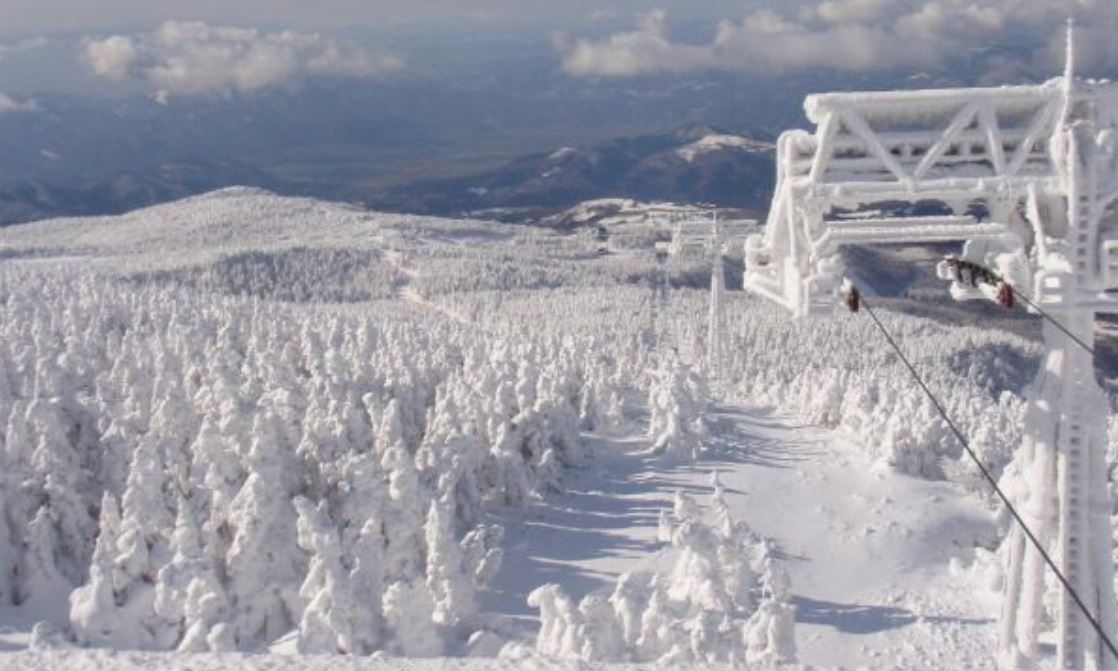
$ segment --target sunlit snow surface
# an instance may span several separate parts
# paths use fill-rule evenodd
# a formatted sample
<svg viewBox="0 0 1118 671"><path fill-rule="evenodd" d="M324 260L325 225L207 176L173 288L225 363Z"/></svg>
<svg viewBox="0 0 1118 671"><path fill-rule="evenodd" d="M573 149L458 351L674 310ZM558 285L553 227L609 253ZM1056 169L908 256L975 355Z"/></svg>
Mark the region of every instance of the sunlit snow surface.
<svg viewBox="0 0 1118 671"><path fill-rule="evenodd" d="M78 456L97 468L73 478L79 511L75 531L89 546L58 561L50 591L64 592L94 579L91 563L117 567L130 603L123 609L87 600L95 621L142 627L146 582L119 557L130 541L95 560L96 515L105 489L122 507L122 529L144 526L129 510L145 493L164 505L171 525L182 505L171 487L129 485L129 458L148 436L178 436L157 421L165 349L179 358L192 420L178 429L186 444L154 451L169 471L178 457L207 566L256 557L236 545L250 519L267 520L287 575L217 574L224 606L185 614L164 605L145 647L176 648L192 622L205 631L192 649L331 652L365 612L331 587L341 581L358 593L351 561L362 553L356 522L385 515L383 571L374 594L407 583L435 599L427 610L394 606L363 626L377 634L352 644L362 653L492 655L509 643L502 661L346 660L347 668L595 668L529 656L540 618L526 597L544 583L557 583L572 599L613 593L625 572L670 571L675 560L658 522L680 491L707 506L716 469L731 516L754 533L790 580L798 662L816 666L992 668L998 602L992 556L1004 528L957 445L864 316L843 314L799 322L737 291L727 297L728 372L704 393L671 376L703 369L708 271L700 260L672 261L676 287L664 301L653 293L662 276L649 249L600 256L590 232L567 234L487 223L377 214L346 206L232 189L115 218L59 220L0 230L0 428L6 432L9 480L4 486L7 516L43 506L45 474L63 466L26 455ZM1038 365L1037 325L1030 320L931 299L882 299L883 316L989 464L1000 473L1020 439L1021 393ZM328 668L337 659L65 651L3 653L2 668ZM39 647L72 645L70 607L45 597L43 582L13 585L24 606L2 610L0 646L13 651L27 645L31 624L48 617L59 634L35 637ZM12 428L36 401L64 420L80 405L96 435L35 453L49 413L39 412L19 450ZM260 579L264 589L288 590L267 620L247 620L241 605ZM146 560L156 574L180 546L169 529L147 529L155 553ZM651 444L696 439L704 448L696 463L656 455ZM279 458L290 481L254 490L249 476ZM293 494L327 502L321 517L296 514L286 502ZM280 416L274 444L252 447L268 411ZM144 379L151 407L130 410L127 389ZM917 296L920 273L889 272L878 284L894 289L902 277ZM485 571L476 553L487 548L504 557ZM5 548L4 567L37 561ZM213 443L201 448L197 433L210 415ZM468 545L467 532L501 528L500 532ZM53 526L44 544L69 549ZM31 536L26 518L10 531L16 539ZM207 530L206 519L235 522L225 531ZM440 500L452 523L431 521ZM368 498L361 508L353 488L367 487ZM137 636L118 630L105 645ZM170 574L153 589L173 592Z"/></svg>

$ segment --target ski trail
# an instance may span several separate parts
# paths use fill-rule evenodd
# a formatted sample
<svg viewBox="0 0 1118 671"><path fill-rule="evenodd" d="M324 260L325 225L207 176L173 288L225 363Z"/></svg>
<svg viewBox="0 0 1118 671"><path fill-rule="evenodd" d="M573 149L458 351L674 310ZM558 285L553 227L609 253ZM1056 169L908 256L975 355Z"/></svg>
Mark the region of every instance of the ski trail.
<svg viewBox="0 0 1118 671"><path fill-rule="evenodd" d="M385 259L403 276L403 282L395 287L396 298L423 308L437 312L458 323L475 329L478 325L457 312L426 298L413 286L413 282L420 277L419 271L404 265L402 261L402 254L397 250L386 248L384 252Z"/></svg>
<svg viewBox="0 0 1118 671"><path fill-rule="evenodd" d="M789 567L796 600L800 660L810 664L854 666L866 665L914 668L981 668L994 667L996 599L980 588L975 575L951 575L952 558L968 561L975 544L992 545L997 537L992 518L983 501L948 484L909 477L870 462L863 449L838 432L803 425L779 415L729 407L714 411L714 450L705 466L719 468L736 514L758 532L772 539Z"/></svg>
<svg viewBox="0 0 1118 671"><path fill-rule="evenodd" d="M510 617L517 634L532 635L538 623L535 609L529 608L525 600L530 590L549 582L561 583L569 594L577 598L610 585L619 574L637 568L657 551L656 528L660 509L671 504L672 490L654 469L655 461L640 453L648 447L643 438L618 439L590 435L595 457L587 469L567 472L565 479L566 492L543 497L519 510L508 509L494 513L495 521L505 526L505 559L488 595L485 610Z"/></svg>
<svg viewBox="0 0 1118 671"><path fill-rule="evenodd" d="M485 606L509 617L516 632L526 636L535 630L535 612L523 602L529 590L548 582L561 582L574 598L610 585L619 574L641 567L660 547L655 536L659 511L669 507L676 488L706 501L710 472L718 469L735 515L772 541L789 569L796 598L799 659L805 664L902 668L992 668L997 598L978 587L979 580L967 572L954 577L950 568L953 556L967 563L974 543L991 546L996 531L984 502L945 483L907 477L873 465L860 449L835 431L803 425L788 417L764 410L719 405L711 410L712 434L707 455L696 465L669 466L642 453L647 445L641 437L621 441L592 436L598 456L591 468L568 475L566 493L549 496L523 509L495 515L506 528L506 560Z"/></svg>

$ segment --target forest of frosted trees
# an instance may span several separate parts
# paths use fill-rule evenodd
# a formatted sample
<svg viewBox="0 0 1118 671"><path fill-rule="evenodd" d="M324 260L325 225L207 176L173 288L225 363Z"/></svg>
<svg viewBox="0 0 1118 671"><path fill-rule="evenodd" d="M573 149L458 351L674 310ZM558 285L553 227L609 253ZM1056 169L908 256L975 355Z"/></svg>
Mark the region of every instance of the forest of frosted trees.
<svg viewBox="0 0 1118 671"><path fill-rule="evenodd" d="M667 298L654 291L664 276L650 256L597 257L594 241L497 226L398 217L371 224L366 214L283 200L297 219L288 246L249 248L272 230L277 204L246 191L158 210L154 222L122 218L106 223L103 247L61 230L16 230L0 270L0 601L54 624L70 644L121 649L204 651L258 651L289 635L301 652L425 656L496 652L503 636L479 604L502 559L503 530L491 512L562 492L567 471L599 467L585 434L641 435L650 456L675 464L700 463L710 447L706 408L719 401L771 407L850 433L880 464L920 477L949 479L978 490L977 479L949 432L866 319L853 314L795 323L776 308L737 292L727 294L722 375L708 376L704 264L691 261L674 266ZM728 515L719 483L705 510L684 494L661 518L662 572L626 574L613 589L576 599L556 586L540 586L530 597L543 623L535 649L542 654L611 661L683 660L775 663L793 658L786 574L765 540ZM1020 319L978 322L935 318L932 306L881 314L988 464L1002 474L1020 440L1023 395L1038 362L1035 325ZM164 256L155 224L172 226L184 248L181 257ZM241 221L252 234L231 243L228 221Z"/></svg>
<svg viewBox="0 0 1118 671"><path fill-rule="evenodd" d="M632 384L623 371L642 366L614 358L616 351L587 358L580 340L524 330L500 339L431 316L389 321L301 314L281 304L207 297L183 289L137 288L76 276L52 279L5 274L0 279L3 333L0 349L0 413L5 417L2 490L6 542L0 547L6 600L47 612L68 605L75 640L83 644L139 649L250 650L298 627L300 651L366 654L379 648L406 655L437 655L477 624L475 595L500 564L500 528L478 523L485 505L511 505L560 486L562 469L586 463L579 429L622 420L622 392Z"/></svg>

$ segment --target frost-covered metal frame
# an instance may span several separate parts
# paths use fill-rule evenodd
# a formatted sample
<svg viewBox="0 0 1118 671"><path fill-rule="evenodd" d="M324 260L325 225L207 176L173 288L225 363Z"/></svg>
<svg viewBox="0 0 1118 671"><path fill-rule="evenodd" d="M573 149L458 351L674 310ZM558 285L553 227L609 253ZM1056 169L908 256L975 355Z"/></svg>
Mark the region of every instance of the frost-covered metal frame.
<svg viewBox="0 0 1118 671"><path fill-rule="evenodd" d="M1106 454L1108 404L1095 379L1092 353L1095 315L1118 310L1118 84L1076 78L1073 31L1069 30L1067 68L1064 76L1036 86L814 95L804 105L817 130L785 132L778 142L777 187L764 234L747 238L745 288L782 304L799 317L836 310L843 269L839 250L845 244L964 242L963 258L993 268L1061 325L1045 324L1048 352L1030 392L1024 442L1003 480L1026 522L1112 641L1118 637ZM1005 572L999 661L1006 668L1032 668L1038 653L1039 631L1044 622L1045 564L1019 525L1013 527L1002 548ZM1055 616L1059 668L1113 668L1118 665L1065 589L1061 591ZM955 298L994 297L993 288L973 288L953 283ZM913 210L934 209L934 216L919 216Z"/></svg>
<svg viewBox="0 0 1118 671"><path fill-rule="evenodd" d="M812 95L804 104L809 119L818 126L813 134L800 130L783 133L777 145L777 185L765 232L747 239L745 288L783 304L799 316L833 311L842 268L837 253L843 244L914 243L974 240L973 260L1002 266L1011 278L1029 288L1035 280L1025 273L1047 265L1041 254L1065 236L1069 212L1062 212L1073 191L1092 199L1097 227L1099 273L1090 280L1095 289L1118 288L1118 271L1109 270L1117 250L1106 242L1118 239L1113 213L1118 187L1113 178L1092 169L1096 189L1084 194L1083 176L1071 179L1063 130L1087 115L1099 130L1118 128L1118 86L1086 81L1069 88L1061 77L1037 86ZM857 212L896 211L898 204L934 209L935 216L850 216Z"/></svg>

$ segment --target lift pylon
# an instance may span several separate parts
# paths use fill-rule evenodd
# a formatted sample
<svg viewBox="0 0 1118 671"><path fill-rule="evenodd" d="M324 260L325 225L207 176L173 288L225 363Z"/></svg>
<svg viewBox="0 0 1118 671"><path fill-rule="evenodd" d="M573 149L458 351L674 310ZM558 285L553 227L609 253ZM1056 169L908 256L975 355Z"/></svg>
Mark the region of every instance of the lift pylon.
<svg viewBox="0 0 1118 671"><path fill-rule="evenodd" d="M1118 84L1079 79L1075 72L1074 27L1069 24L1067 66L1063 76L1037 86L813 95L804 105L817 130L785 132L778 142L777 187L764 234L746 239L745 289L778 302L799 316L829 314L840 304L843 245L963 241L962 261L992 268L1067 331L1045 324L1046 356L1030 393L1024 442L1011 467L1019 476L1015 506L1109 638L1116 640L1113 546L1105 455L1107 402L1095 378L1092 354L1096 314L1118 312ZM1000 664L1008 668L1029 667L1036 659L1042 618L1045 563L1017 526L1003 545L1006 573L1001 624ZM1066 589L1054 616L1060 669L1118 668L1118 664ZM956 298L997 297L995 289L978 289L955 282L951 291Z"/></svg>

